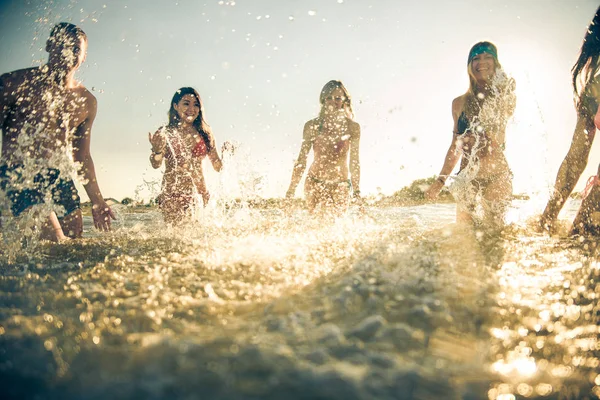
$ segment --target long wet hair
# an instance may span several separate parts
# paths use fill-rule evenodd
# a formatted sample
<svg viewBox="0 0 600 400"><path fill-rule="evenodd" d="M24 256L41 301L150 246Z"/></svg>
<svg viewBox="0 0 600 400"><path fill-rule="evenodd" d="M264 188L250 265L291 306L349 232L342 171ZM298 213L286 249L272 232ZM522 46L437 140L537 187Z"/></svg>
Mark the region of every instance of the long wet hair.
<svg viewBox="0 0 600 400"><path fill-rule="evenodd" d="M327 98L334 91L339 88L343 91L345 98L344 103L343 101L344 108L347 114L348 118L354 119L354 115L351 98L350 94L341 81L337 80L331 80L325 84L320 93L319 100L321 105L320 116L322 116L324 112L324 105Z"/></svg>
<svg viewBox="0 0 600 400"><path fill-rule="evenodd" d="M597 100L595 109L590 109L591 105L583 101L585 95L591 82L594 78L599 69L600 49L600 7L599 7L587 29L580 52L578 59L572 68L572 81L576 106L578 110L586 111L590 114L594 114L597 110Z"/></svg>
<svg viewBox="0 0 600 400"><path fill-rule="evenodd" d="M176 91L171 101L171 105L168 113L169 121L167 127L173 129L177 128L180 124L181 120L175 107L175 105L179 103L184 96L191 93L198 101L200 108L199 114L192 124L206 144L208 152L215 147L212 132L209 125L207 123L204 118L204 108L199 94L193 87L183 87Z"/></svg>

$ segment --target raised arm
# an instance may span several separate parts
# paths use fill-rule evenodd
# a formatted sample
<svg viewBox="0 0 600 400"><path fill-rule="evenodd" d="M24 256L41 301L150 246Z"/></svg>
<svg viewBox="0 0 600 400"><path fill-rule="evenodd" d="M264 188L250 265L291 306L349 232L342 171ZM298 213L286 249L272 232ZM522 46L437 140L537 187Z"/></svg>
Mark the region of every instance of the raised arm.
<svg viewBox="0 0 600 400"><path fill-rule="evenodd" d="M438 177L425 193L425 197L430 200L434 200L437 196L445 184L447 177L452 171L456 165L462 154L462 148L458 145L461 141L460 135L457 134L458 130L458 117L460 114L462 107L462 101L460 97L453 101L452 106L452 112L454 125L451 143L445 157L443 166Z"/></svg>
<svg viewBox="0 0 600 400"><path fill-rule="evenodd" d="M91 129L96 115L97 107L97 101L93 95L87 94L85 99L86 103L87 115L85 119L76 129L73 140L73 158L78 164L79 168L78 172L84 181L83 185L92 204L92 213L95 227L100 230L106 231L110 230L111 222L111 218L116 219L114 214L104 200L97 182L94 163L90 152L91 136Z"/></svg>
<svg viewBox="0 0 600 400"><path fill-rule="evenodd" d="M296 188L303 174L306 167L306 163L308 155L312 146L312 132L313 126L312 121L308 121L305 125L303 131L303 139L299 154L297 159L294 165L291 181L288 190L286 194L286 198L290 198L294 197Z"/></svg>
<svg viewBox="0 0 600 400"><path fill-rule="evenodd" d="M216 141L213 134L209 126L207 129L208 141L207 147L210 148L207 155L215 171L219 172L222 170L223 164L222 160L219 155L217 150Z"/></svg>
<svg viewBox="0 0 600 400"><path fill-rule="evenodd" d="M166 149L166 140L162 131L164 129L161 127L153 134L149 133L149 141L151 145L151 149L150 162L151 166L155 169L159 168L162 164L164 157L164 153Z"/></svg>
<svg viewBox="0 0 600 400"><path fill-rule="evenodd" d="M351 180L353 192L353 196L356 198L360 198L360 175L361 171L359 151L360 143L360 124L352 122L351 125L351 133L350 156L350 166Z"/></svg>
<svg viewBox="0 0 600 400"><path fill-rule="evenodd" d="M213 146L210 151L209 150L208 156L215 171L220 172L222 169L223 165L222 160L219 156L219 155L215 146Z"/></svg>

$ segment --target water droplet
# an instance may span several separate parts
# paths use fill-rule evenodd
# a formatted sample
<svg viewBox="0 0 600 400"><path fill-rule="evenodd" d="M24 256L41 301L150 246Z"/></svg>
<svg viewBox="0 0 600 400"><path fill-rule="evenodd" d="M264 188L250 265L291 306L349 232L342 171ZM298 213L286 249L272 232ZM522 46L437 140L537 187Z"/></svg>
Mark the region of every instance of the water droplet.
<svg viewBox="0 0 600 400"><path fill-rule="evenodd" d="M309 10L308 13L309 16L314 16L318 13L317 12L313 10Z"/></svg>

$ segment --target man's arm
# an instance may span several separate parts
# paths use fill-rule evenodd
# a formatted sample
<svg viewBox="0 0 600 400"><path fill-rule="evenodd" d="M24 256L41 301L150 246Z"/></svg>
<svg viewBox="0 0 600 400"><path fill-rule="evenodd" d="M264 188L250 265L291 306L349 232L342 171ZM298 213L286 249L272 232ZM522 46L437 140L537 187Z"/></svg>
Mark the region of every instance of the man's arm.
<svg viewBox="0 0 600 400"><path fill-rule="evenodd" d="M78 172L84 181L84 187L92 204L92 213L95 227L101 230L106 231L110 230L111 218L116 219L114 214L104 200L97 182L94 163L90 152L91 136L91 130L97 111L97 102L94 96L88 93L86 97L85 104L87 115L85 119L76 129L73 141L73 158L78 163Z"/></svg>
<svg viewBox="0 0 600 400"><path fill-rule="evenodd" d="M9 110L11 101L12 93L11 95L12 87L12 83L10 79L10 75L8 73L0 76L0 129L2 129L5 125Z"/></svg>

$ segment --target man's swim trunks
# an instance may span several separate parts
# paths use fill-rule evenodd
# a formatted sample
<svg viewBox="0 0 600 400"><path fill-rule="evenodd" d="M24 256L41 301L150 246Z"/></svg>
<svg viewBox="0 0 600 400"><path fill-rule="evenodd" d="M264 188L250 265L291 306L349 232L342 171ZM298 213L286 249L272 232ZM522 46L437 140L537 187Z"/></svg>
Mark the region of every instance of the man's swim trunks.
<svg viewBox="0 0 600 400"><path fill-rule="evenodd" d="M80 208L80 198L72 179L65 179L61 178L59 169L49 168L35 175L33 180L33 184L23 185L22 172L22 165L16 165L8 166L4 165L0 167L0 189L6 192L7 197L11 202L11 210L14 216L18 216L31 206L45 203L45 194L50 193L54 204L64 207L64 215L68 215Z"/></svg>

